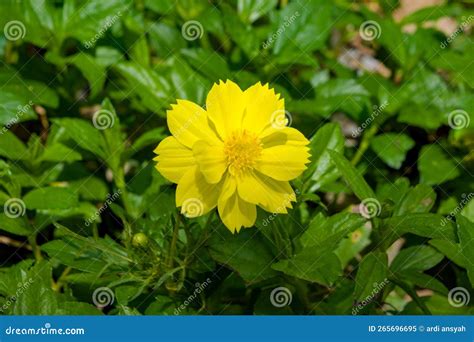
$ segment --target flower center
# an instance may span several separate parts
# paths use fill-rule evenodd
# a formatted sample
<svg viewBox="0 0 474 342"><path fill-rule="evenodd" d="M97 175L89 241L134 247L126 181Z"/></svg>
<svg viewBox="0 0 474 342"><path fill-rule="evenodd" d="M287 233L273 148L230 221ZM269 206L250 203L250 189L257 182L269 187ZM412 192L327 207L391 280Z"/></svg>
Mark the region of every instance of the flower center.
<svg viewBox="0 0 474 342"><path fill-rule="evenodd" d="M254 134L245 130L239 132L235 132L230 136L227 139L224 144L224 153L226 157L229 172L233 175L237 176L253 168L257 158L261 155L262 145L259 138Z"/></svg>

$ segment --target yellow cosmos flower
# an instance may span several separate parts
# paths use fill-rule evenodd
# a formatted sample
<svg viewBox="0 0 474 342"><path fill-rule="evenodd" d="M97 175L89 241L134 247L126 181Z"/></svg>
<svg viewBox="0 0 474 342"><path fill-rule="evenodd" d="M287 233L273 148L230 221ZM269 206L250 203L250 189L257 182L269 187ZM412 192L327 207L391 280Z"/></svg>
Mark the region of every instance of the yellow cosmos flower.
<svg viewBox="0 0 474 342"><path fill-rule="evenodd" d="M256 205L271 213L287 213L287 209L297 199L289 181L299 176L305 169L310 157L307 139L297 130L286 126L288 119L285 115L284 100L266 85L258 83L244 91L230 80L214 84L207 97L205 109L194 103L186 100L178 100L167 113L167 123L172 136L165 138L154 151L158 155L154 160L158 162L156 168L168 180L177 184L176 197L176 205L186 217L194 217L206 214L217 206L221 220L231 232L239 231L243 227L252 227L256 221Z"/></svg>

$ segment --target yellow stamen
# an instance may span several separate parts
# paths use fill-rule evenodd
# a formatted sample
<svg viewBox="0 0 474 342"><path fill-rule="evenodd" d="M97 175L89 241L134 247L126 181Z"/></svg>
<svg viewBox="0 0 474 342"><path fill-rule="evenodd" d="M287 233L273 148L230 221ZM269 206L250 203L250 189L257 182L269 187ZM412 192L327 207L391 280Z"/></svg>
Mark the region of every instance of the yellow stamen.
<svg viewBox="0 0 474 342"><path fill-rule="evenodd" d="M244 172L251 170L254 166L257 159L261 155L262 145L260 139L254 134L245 130L239 132L235 132L229 137L227 139L224 144L224 153L226 157L229 172L235 176L241 175Z"/></svg>

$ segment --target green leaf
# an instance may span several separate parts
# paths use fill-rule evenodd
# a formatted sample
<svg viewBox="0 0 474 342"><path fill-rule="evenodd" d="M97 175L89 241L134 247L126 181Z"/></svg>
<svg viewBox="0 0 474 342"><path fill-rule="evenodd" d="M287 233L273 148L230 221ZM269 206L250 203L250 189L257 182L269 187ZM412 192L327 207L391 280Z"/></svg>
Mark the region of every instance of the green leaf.
<svg viewBox="0 0 474 342"><path fill-rule="evenodd" d="M334 79L331 79L315 88L316 94L316 98L313 105L326 117L328 116L337 110L341 110L347 113L354 119L359 119L359 116L364 107L366 107L370 104L369 99L370 94L364 86L354 79L349 79L338 78Z"/></svg>
<svg viewBox="0 0 474 342"><path fill-rule="evenodd" d="M225 265L236 271L247 283L255 283L275 276L278 274L270 268L273 258L268 247L265 245L264 241L256 232L242 231L237 235L233 235L229 232L225 232L224 237L219 234L214 234L211 239L210 246L210 253L213 259L220 263Z"/></svg>
<svg viewBox="0 0 474 342"><path fill-rule="evenodd" d="M82 159L81 154L74 150L62 144L58 143L54 143L51 145L47 145L40 157L35 161L39 162L43 161L54 162L72 162L77 161Z"/></svg>
<svg viewBox="0 0 474 342"><path fill-rule="evenodd" d="M299 239L302 249L289 259L280 261L272 265L272 268L296 277L325 285L331 285L341 275L342 269L340 260L334 252L342 240L351 232L363 226L365 219L356 214L344 213L339 213L325 219L322 214L316 215L308 228Z"/></svg>
<svg viewBox="0 0 474 342"><path fill-rule="evenodd" d="M406 248L400 251L400 252L393 261L390 266L391 271L395 273L399 273L403 275L404 271L414 271L421 272L429 269L437 265L442 260L444 256L433 248L429 246L420 245Z"/></svg>
<svg viewBox="0 0 474 342"><path fill-rule="evenodd" d="M103 272L106 268L110 271L125 271L131 262L125 249L113 240L107 237L98 239L82 236L73 232L60 224L56 223L55 224L60 239L51 241L40 247L52 258L56 258L66 265L79 270L89 273L98 273Z"/></svg>
<svg viewBox="0 0 474 342"><path fill-rule="evenodd" d="M423 184L419 184L413 188L411 188L395 206L393 216L401 216L405 214L412 213L428 213L431 209L435 203L436 199L436 194L431 187Z"/></svg>
<svg viewBox="0 0 474 342"><path fill-rule="evenodd" d="M26 99L19 94L14 93L2 90L0 94L0 124L7 126L2 128L3 133L11 126L16 123L34 119L37 117L28 102L28 101L32 101Z"/></svg>
<svg viewBox="0 0 474 342"><path fill-rule="evenodd" d="M152 129L147 132L145 132L141 135L138 138L131 146L131 150L135 153L142 149L143 148L150 145L158 145L159 142L167 136L164 133L164 128L162 127L157 127L159 128Z"/></svg>
<svg viewBox="0 0 474 342"><path fill-rule="evenodd" d="M415 271L409 270L403 272L401 276L405 280L421 288L433 290L446 296L448 295L448 290L442 282L435 278L429 275Z"/></svg>
<svg viewBox="0 0 474 342"><path fill-rule="evenodd" d="M288 275L309 281L318 283L323 285L330 286L336 281L341 274L341 264L337 256L332 252L321 255L319 254L320 248L315 246L305 247L301 252L299 252L289 259L279 261L271 266L273 269L284 273Z"/></svg>
<svg viewBox="0 0 474 342"><path fill-rule="evenodd" d="M99 130L89 123L80 119L62 118L53 120L61 127L59 134L67 138L71 139L82 148L98 156L103 160L107 160L108 156L106 152L106 143L104 138L99 132Z"/></svg>
<svg viewBox="0 0 474 342"><path fill-rule="evenodd" d="M34 261L31 259L26 259L15 264L10 267L0 269L0 295L1 295L7 298L15 295L18 289L18 284L27 281L30 283L29 278L25 276L28 269L32 266Z"/></svg>
<svg viewBox="0 0 474 342"><path fill-rule="evenodd" d="M98 63L96 59L92 56L83 52L78 54L74 55L67 58L67 61L77 67L82 73L89 83L91 90L91 97L97 96L102 89L105 82L106 76L106 71L104 67Z"/></svg>
<svg viewBox="0 0 474 342"><path fill-rule="evenodd" d="M7 216L3 213L0 213L0 229L8 232L14 234L22 236L28 236L34 232L33 229L23 217L12 218Z"/></svg>
<svg viewBox="0 0 474 342"><path fill-rule="evenodd" d="M103 180L99 178L95 177L88 176L87 178L82 178L74 181L70 181L68 185L71 190L76 193L82 198L89 200L104 200L107 196L109 190L107 186Z"/></svg>
<svg viewBox="0 0 474 342"><path fill-rule="evenodd" d="M452 241L439 239L433 239L428 242L442 253L449 259L461 267L466 268L467 261L462 253L460 244Z"/></svg>
<svg viewBox="0 0 474 342"><path fill-rule="evenodd" d="M472 222L474 222L474 197L473 199L470 195L471 199L469 201L469 196L466 196L468 203L466 204L465 205L461 211L461 214ZM463 202L466 202L466 200L464 197Z"/></svg>
<svg viewBox="0 0 474 342"><path fill-rule="evenodd" d="M177 52L186 46L186 42L183 38L180 31L171 25L164 22L154 22L149 26L150 42L151 46L155 47L156 52L164 57L170 55L168 53Z"/></svg>
<svg viewBox="0 0 474 342"><path fill-rule="evenodd" d="M446 220L442 215L434 214L415 213L413 214L407 214L403 216L393 217L382 220L382 224L388 233L392 233L394 237L398 237L407 233L410 233L425 237L436 239L445 239L453 241L456 241L454 226L451 222Z"/></svg>
<svg viewBox="0 0 474 342"><path fill-rule="evenodd" d="M212 88L209 80L201 76L197 73L193 71L191 67L182 59L175 58L169 61L169 76L175 97L192 101L198 104L204 104L207 92Z"/></svg>
<svg viewBox="0 0 474 342"><path fill-rule="evenodd" d="M129 62L123 62L116 65L115 68L122 76L126 80L126 84L130 92L139 97L145 107L153 112L159 112L160 109L168 105L168 101L170 92L170 86L168 81L163 77L151 69L135 63Z"/></svg>
<svg viewBox="0 0 474 342"><path fill-rule="evenodd" d="M120 21L132 4L130 0L114 0L108 1L92 0L85 3L78 2L75 6L73 5L66 11L67 6L64 6L62 17L63 16L65 32L68 35L76 38L83 42L92 40L102 32L110 28L115 23Z"/></svg>
<svg viewBox="0 0 474 342"><path fill-rule="evenodd" d="M195 70L203 75L213 82L217 82L222 79L225 80L231 77L231 73L228 65L226 61L220 54L206 50L202 49L182 49L181 52L185 59Z"/></svg>
<svg viewBox="0 0 474 342"><path fill-rule="evenodd" d="M52 281L52 269L50 264L46 262L41 262L32 267L30 270L22 274L22 278L19 283L23 290L14 303L11 312L15 315L55 315L59 307L58 303L59 301L57 294L51 289Z"/></svg>
<svg viewBox="0 0 474 342"><path fill-rule="evenodd" d="M360 228L355 230L340 242L335 252L342 264L344 269L350 261L354 258L358 256L371 242L370 238L371 230L369 227L364 226Z"/></svg>
<svg viewBox="0 0 474 342"><path fill-rule="evenodd" d="M361 200L369 198L375 198L375 195L373 191L355 167L351 165L349 161L341 154L332 150L328 150L332 160L341 174L349 185L356 196Z"/></svg>
<svg viewBox="0 0 474 342"><path fill-rule="evenodd" d="M440 17L451 16L455 16L457 11L455 7L444 4L442 5L428 6L417 10L404 17L401 22L404 25L410 23L422 23L425 21L430 20L428 21L439 19Z"/></svg>
<svg viewBox="0 0 474 342"><path fill-rule="evenodd" d="M339 125L334 123L329 123L320 128L311 140L310 146L311 152L311 163L307 170L305 171L304 176L305 179L310 178L315 182L310 191L315 191L325 184L336 179L338 175L337 171L332 163L328 150L333 150L342 154L344 146L344 138Z"/></svg>
<svg viewBox="0 0 474 342"><path fill-rule="evenodd" d="M29 154L25 146L12 132L8 131L4 132L0 131L0 156L15 160L21 160L28 159Z"/></svg>
<svg viewBox="0 0 474 342"><path fill-rule="evenodd" d="M377 192L377 196L381 201L385 201L389 200L394 203L400 204L403 198L410 189L410 182L408 178L402 177L397 179L393 182L385 182L378 185Z"/></svg>
<svg viewBox="0 0 474 342"><path fill-rule="evenodd" d="M421 298L429 310L433 315L472 315L472 308L465 306L453 306L451 301L448 300L448 296L439 294L435 294L428 297ZM400 315L423 315L424 313L414 301L410 301L400 313Z"/></svg>
<svg viewBox="0 0 474 342"><path fill-rule="evenodd" d="M466 261L466 267L471 284L474 286L474 266L473 262L474 258L474 223L470 221L462 215L457 215L456 219L458 227L458 233L460 245L460 249L463 256Z"/></svg>
<svg viewBox="0 0 474 342"><path fill-rule="evenodd" d="M62 316L85 315L91 316L92 315L101 315L102 313L94 306L90 304L86 303L69 301L66 301L61 303L55 314L55 315Z"/></svg>
<svg viewBox="0 0 474 342"><path fill-rule="evenodd" d="M390 133L386 133L377 136L373 138L371 142L371 146L375 153L388 165L393 168L398 169L400 168L404 160L405 160L406 154L410 149L414 147L415 143L409 136L404 134Z"/></svg>
<svg viewBox="0 0 474 342"><path fill-rule="evenodd" d="M239 18L231 7L226 4L224 4L221 6L223 14L223 20L225 27L226 31L234 42L246 53L249 58L254 58L258 53L259 47L259 43L250 25L243 22Z"/></svg>
<svg viewBox="0 0 474 342"><path fill-rule="evenodd" d="M453 179L457 178L460 174L455 162L449 157L445 153L441 147L435 144L425 146L421 149L418 161L418 167L420 174L420 182L429 185L438 185Z"/></svg>
<svg viewBox="0 0 474 342"><path fill-rule="evenodd" d="M434 130L441 126L443 122L442 114L435 108L429 106L419 105L408 105L402 108L398 117L398 121L412 126L419 127L423 128L427 130Z"/></svg>
<svg viewBox="0 0 474 342"><path fill-rule="evenodd" d="M278 0L258 1L260 0L239 0L237 4L238 12L241 18L243 18L248 22L252 23L267 13L272 9L276 7Z"/></svg>
<svg viewBox="0 0 474 342"><path fill-rule="evenodd" d="M313 1L292 2L280 12L278 22L274 27L274 31L271 33L268 42L271 38L274 42L273 49L273 55L285 56L288 61L292 58L295 58L305 52L309 53L322 47L324 43L329 36L330 32L327 28L331 26L332 20L332 3L321 0L311 0ZM272 38L274 33L277 38Z"/></svg>
<svg viewBox="0 0 474 342"><path fill-rule="evenodd" d="M20 115L19 121L26 121L27 119L36 117L36 114L32 110L31 106L34 104L39 104L53 108L57 108L59 104L59 98L55 90L51 89L45 84L39 81L23 79L20 75L18 71L9 68L7 69L0 70L0 82L4 85L2 89L4 91L12 94L22 99L21 107L17 107L16 111L19 117ZM24 119L23 116L27 116Z"/></svg>
<svg viewBox="0 0 474 342"><path fill-rule="evenodd" d="M41 188L35 189L26 194L23 199L25 203L27 209L33 210L34 209L42 209L46 210L51 209L67 209L73 207L79 206L78 198L77 194L66 188L54 187L47 187L45 188Z"/></svg>
<svg viewBox="0 0 474 342"><path fill-rule="evenodd" d="M372 299L380 290L380 286L385 286L387 281L388 269L388 259L386 253L376 252L368 253L361 262L358 269L355 281L354 298L358 301Z"/></svg>
<svg viewBox="0 0 474 342"><path fill-rule="evenodd" d="M342 212L326 218L321 214L316 215L313 219L308 228L302 235L299 241L303 247L310 246L318 247L322 252L317 255L327 252L325 251L333 251L345 236L364 225L365 219L359 215L355 214L347 213Z"/></svg>
<svg viewBox="0 0 474 342"><path fill-rule="evenodd" d="M100 126L101 114L106 123L107 124L102 126L106 128L102 130L105 140L106 152L108 156L107 163L114 173L118 173L119 167L120 167L121 155L124 150L124 140L119 119L113 106L109 99L106 98L102 103L96 119Z"/></svg>

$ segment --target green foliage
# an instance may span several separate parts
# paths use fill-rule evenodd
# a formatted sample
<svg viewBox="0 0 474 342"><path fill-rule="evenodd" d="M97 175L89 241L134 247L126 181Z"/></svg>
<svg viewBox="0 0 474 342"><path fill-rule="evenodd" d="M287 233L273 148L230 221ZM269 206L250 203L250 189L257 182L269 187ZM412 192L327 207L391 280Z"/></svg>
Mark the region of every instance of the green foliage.
<svg viewBox="0 0 474 342"><path fill-rule="evenodd" d="M364 1L262 1L252 0L220 1L44 0L0 1L0 83L0 238L0 312L13 315L255 314L473 314L472 301L453 306L450 289L461 288L472 295L474 283L474 178L474 109L472 57L474 50L466 19L474 15L466 0L422 9L395 20L394 12L402 1L379 1L379 6L367 8ZM178 99L186 99L204 106L207 92L219 79L231 79L244 88L257 82L268 83L284 98L293 125L310 140L311 160L304 174L293 182L298 198L287 216L259 211L255 226L232 235L214 212L192 220L181 215L175 205L175 188L154 169L153 149L167 135L166 110ZM435 20L445 16L457 29L450 33ZM283 290L288 301L281 306L274 291Z"/></svg>

